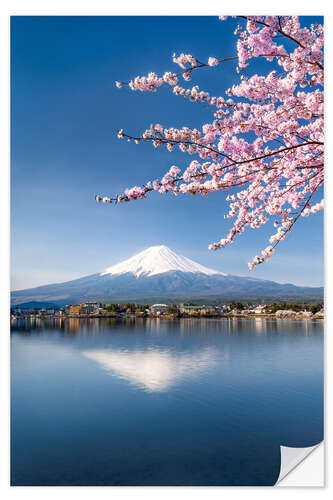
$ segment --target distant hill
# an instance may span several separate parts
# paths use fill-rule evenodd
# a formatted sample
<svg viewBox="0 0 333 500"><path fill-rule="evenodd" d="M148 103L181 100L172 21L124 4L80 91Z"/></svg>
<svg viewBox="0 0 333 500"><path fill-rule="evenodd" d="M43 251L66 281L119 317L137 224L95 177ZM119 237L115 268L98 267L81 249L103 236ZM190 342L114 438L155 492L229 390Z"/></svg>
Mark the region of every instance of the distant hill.
<svg viewBox="0 0 333 500"><path fill-rule="evenodd" d="M11 305L24 304L26 308L41 307L54 307L60 305L79 303L88 300L94 300L104 302L117 302L132 301L149 303L158 301L171 302L194 299L202 301L227 300L268 301L279 300L300 301L323 300L323 287L301 287L291 284L280 284L273 281L230 275L220 271L215 271L174 252L165 246L153 246L130 258L106 269L102 272L67 282L42 286L30 289L15 291L11 293ZM36 306L30 304L44 304Z"/></svg>
<svg viewBox="0 0 333 500"><path fill-rule="evenodd" d="M29 302L25 302L20 304L16 304L15 307L23 309L43 309L41 308L50 309L58 309L61 307L54 302L43 302L35 301L31 301Z"/></svg>

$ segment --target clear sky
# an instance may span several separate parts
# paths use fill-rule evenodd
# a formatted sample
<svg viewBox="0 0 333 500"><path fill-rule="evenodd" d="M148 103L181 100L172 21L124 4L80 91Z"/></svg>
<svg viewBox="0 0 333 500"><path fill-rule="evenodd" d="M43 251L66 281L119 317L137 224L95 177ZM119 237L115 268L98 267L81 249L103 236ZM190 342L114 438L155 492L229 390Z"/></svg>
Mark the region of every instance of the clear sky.
<svg viewBox="0 0 333 500"><path fill-rule="evenodd" d="M95 192L110 195L121 192L127 187L160 177L173 163L184 169L193 158L180 152L171 153L147 144L138 145L117 139L117 131L122 128L134 135L139 134L153 123L177 127L186 126L199 128L212 120L211 112L200 105L173 95L168 87L154 93L131 92L128 88L116 89L114 80L124 80L153 71L161 73L178 69L172 62L172 52L192 54L204 61L210 56L226 57L235 55L235 20L219 21L217 17L11 17L11 185L12 289L20 289L49 283L65 281L100 271L152 245L163 244L207 266L229 273L315 286L323 285L323 219L321 213L300 220L287 240L278 246L276 255L267 263L248 271L247 262L268 245L268 236L274 232L272 223L259 230L248 229L235 243L224 250L212 252L207 249L208 244L226 235L232 221L222 218L227 209L224 192L215 193L207 198L186 196L171 197L155 193L148 199L117 206L97 204L94 199ZM223 95L225 90L239 80L233 63L197 72L191 83L216 95ZM322 18L302 17L302 24L307 25Z"/></svg>

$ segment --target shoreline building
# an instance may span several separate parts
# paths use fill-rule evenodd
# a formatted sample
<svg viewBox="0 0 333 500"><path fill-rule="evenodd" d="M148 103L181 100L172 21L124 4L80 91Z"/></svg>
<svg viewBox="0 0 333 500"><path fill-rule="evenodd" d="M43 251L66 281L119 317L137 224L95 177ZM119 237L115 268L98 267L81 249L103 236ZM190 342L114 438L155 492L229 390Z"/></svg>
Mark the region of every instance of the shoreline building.
<svg viewBox="0 0 333 500"><path fill-rule="evenodd" d="M165 313L168 307L168 305L166 304L155 304L151 306L150 306L149 310L151 314L161 314Z"/></svg>

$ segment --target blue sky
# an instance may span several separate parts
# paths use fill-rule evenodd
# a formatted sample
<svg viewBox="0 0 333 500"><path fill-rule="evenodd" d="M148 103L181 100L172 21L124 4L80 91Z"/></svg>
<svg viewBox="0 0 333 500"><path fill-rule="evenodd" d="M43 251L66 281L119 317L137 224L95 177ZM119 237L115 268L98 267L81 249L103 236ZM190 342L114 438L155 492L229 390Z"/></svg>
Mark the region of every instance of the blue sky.
<svg viewBox="0 0 333 500"><path fill-rule="evenodd" d="M95 192L110 195L123 191L127 187L160 177L173 163L184 169L193 158L180 152L169 153L161 148L155 149L149 144L137 145L118 140L117 132L121 127L134 135L139 134L153 123L177 127L186 126L199 128L211 120L211 112L199 105L173 95L167 87L154 94L115 88L114 80L124 80L153 71L161 73L178 69L172 62L172 52L192 53L203 61L209 57L235 56L235 19L222 22L215 17L166 17L11 17L11 185L12 289L26 288L48 283L64 281L103 270L151 245L163 244L207 266L230 273L305 285L320 286L323 282L323 214L301 219L291 235L278 246L276 255L267 263L249 272L246 263L267 246L269 235L275 231L271 223L259 230L249 229L232 245L221 251L209 252L207 246L227 233L231 222L222 218L227 209L224 193L215 193L207 198L185 196L176 198L154 194L148 199L117 206L98 204L93 199ZM200 70L190 83L219 96L238 79L234 62L216 68ZM260 72L266 70L265 63L250 69ZM321 18L301 18L304 25Z"/></svg>

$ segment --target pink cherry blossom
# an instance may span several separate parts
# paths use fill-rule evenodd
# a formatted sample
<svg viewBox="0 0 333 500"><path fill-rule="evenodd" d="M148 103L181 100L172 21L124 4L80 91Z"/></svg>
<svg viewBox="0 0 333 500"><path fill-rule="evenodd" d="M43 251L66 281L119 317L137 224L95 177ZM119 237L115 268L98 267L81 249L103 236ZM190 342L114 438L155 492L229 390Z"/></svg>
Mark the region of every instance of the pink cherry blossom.
<svg viewBox="0 0 333 500"><path fill-rule="evenodd" d="M269 240L270 244L248 263L249 270L269 259L273 254L276 246L287 237L300 217L312 216L324 208L324 201L315 201L318 191L324 183L324 67L323 63L324 35L323 26L317 24L302 28L297 16L240 16L235 32L237 36L237 56L216 58L210 56L205 64L191 54L173 54L173 60L181 69L179 73L167 72L160 76L153 72L145 76L137 76L128 82L115 82L118 88L128 85L131 90L156 92L163 85L171 88L174 95L203 104L212 111L212 119L198 128L167 128L159 124L153 124L138 136L127 134L122 128L118 133L118 138L133 139L137 143L151 142L155 148L164 147L171 153L176 146L184 153L196 156L183 171L173 165L163 177L125 190L123 194L112 197L94 196L97 202L123 202L145 198L152 191L175 196L179 194L205 197L216 191L231 191L226 198L230 206L224 218L233 222L226 235L209 245L208 249L217 250L233 243L236 237L249 228L258 228L270 222L274 228ZM214 96L195 85L186 85L201 68L212 72L217 65L233 63L237 64L240 80L225 92L225 96ZM244 73L244 67L249 73L253 59L264 59L273 65L271 71L261 75ZM185 81L185 87L179 84L179 76ZM228 16L220 16L221 21Z"/></svg>
<svg viewBox="0 0 333 500"><path fill-rule="evenodd" d="M219 63L218 59L217 59L213 57L209 57L208 61L208 65L211 66L215 66L219 64Z"/></svg>

